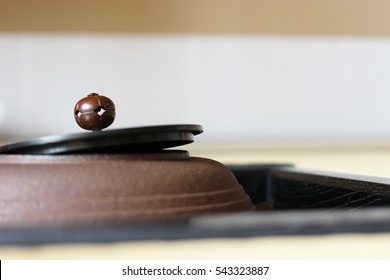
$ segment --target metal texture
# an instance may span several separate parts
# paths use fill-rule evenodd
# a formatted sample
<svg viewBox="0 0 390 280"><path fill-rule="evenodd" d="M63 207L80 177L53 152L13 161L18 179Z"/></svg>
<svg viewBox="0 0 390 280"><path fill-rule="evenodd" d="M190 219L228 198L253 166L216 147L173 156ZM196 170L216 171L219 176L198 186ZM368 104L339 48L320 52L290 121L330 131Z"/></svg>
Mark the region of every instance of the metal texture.
<svg viewBox="0 0 390 280"><path fill-rule="evenodd" d="M211 215L191 219L185 222L163 223L155 223L147 225L131 225L98 227L94 226L66 227L47 227L16 229L0 229L0 245L23 244L31 245L53 243L75 243L80 242L84 243L156 240L175 240L208 238L235 238L267 236L312 235L347 233L390 233L390 207L375 209L363 209L351 212L351 211L338 210L331 213L326 213L320 210L304 211L276 211L266 213L254 212L237 214Z"/></svg>
<svg viewBox="0 0 390 280"><path fill-rule="evenodd" d="M329 210L333 210L341 208L348 208L353 210L375 206L390 206L390 179L386 178L356 175L331 172L327 172L289 167L279 167L271 170L267 187L268 202L272 202L275 209L310 209L321 208Z"/></svg>
<svg viewBox="0 0 390 280"><path fill-rule="evenodd" d="M0 228L33 228L58 226L63 227L82 226L107 226L158 222L181 221L198 215L255 210L249 198L230 170L220 163L207 159L190 157L186 151L165 151L160 153L148 154L95 155L59 155L55 156L17 155L0 155L0 191L1 195L0 206Z"/></svg>
<svg viewBox="0 0 390 280"><path fill-rule="evenodd" d="M92 93L77 102L74 108L74 116L77 123L81 128L88 130L101 130L108 127L112 124L114 120L116 115L115 110L115 106L112 100L107 97L100 95L96 93Z"/></svg>
<svg viewBox="0 0 390 280"><path fill-rule="evenodd" d="M288 165L262 164L256 165L238 165L230 166L231 170L254 202L260 202L268 199L277 206L275 211L261 212L245 211L240 213L226 212L221 215L210 215L217 212L202 213L184 221L166 221L160 220L144 224L85 224L69 226L58 226L54 224L36 227L28 227L29 221L20 228L8 228L0 227L0 244L37 244L59 242L108 242L150 240L156 239L165 240L223 237L238 237L288 235L306 235L344 233L371 233L390 232L390 202L385 199L390 196L390 180L385 178L360 176L345 174L314 171L288 167ZM383 206L374 208L372 204L366 205L364 199L349 205L344 205L343 200L350 195L335 196L335 200L330 200L329 208L320 209L316 208L307 208L306 201L314 202L322 198L322 192L310 192L317 185L329 190L328 195L337 194L336 189L342 192L353 192L358 191L365 194L369 197L380 189L380 193L375 194ZM42 165L43 158L48 166L50 162L48 156L39 157L35 156L0 156L0 164L22 164L22 158L26 158L26 163ZM171 160L186 160L189 156L182 153L170 154ZM284 207L280 210L280 203L278 199L287 187L289 195L283 195ZM142 155L141 159L147 157L158 159L159 155ZM72 157L66 156L62 163L68 162L67 157L72 162ZM99 156L103 161L113 156ZM218 192L210 192L213 196L218 196ZM167 160L165 153L160 160ZM63 157L55 156L56 162ZM306 187L308 197L304 197ZM206 171L205 176L213 174ZM75 156L81 161L82 156ZM300 207L305 209L293 210ZM118 161L121 156L115 157ZM37 178L36 184L40 184ZM215 179L220 180L218 175ZM293 193L294 187L297 192Z"/></svg>

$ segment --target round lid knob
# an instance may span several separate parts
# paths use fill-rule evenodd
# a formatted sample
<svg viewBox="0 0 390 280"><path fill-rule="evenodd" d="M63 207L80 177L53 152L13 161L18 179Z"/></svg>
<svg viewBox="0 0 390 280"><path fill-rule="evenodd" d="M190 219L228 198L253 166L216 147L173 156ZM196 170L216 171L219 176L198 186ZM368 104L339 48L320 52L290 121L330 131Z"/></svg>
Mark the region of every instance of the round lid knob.
<svg viewBox="0 0 390 280"><path fill-rule="evenodd" d="M80 127L87 130L98 131L108 127L112 124L114 120L116 115L115 110L115 106L112 100L107 97L100 95L96 93L91 93L86 97L79 100L76 104L74 108L74 116L77 123Z"/></svg>
<svg viewBox="0 0 390 280"><path fill-rule="evenodd" d="M78 125L84 129L96 131L93 133L84 133L55 135L43 137L24 142L16 143L4 146L0 146L0 154L78 154L98 153L103 154L119 154L159 152L165 149L188 144L194 142L194 136L203 132L202 126L190 124L166 125L139 127L102 131L101 130L112 124L116 116L115 106L112 100L96 93L92 93L78 101L74 108L74 117Z"/></svg>

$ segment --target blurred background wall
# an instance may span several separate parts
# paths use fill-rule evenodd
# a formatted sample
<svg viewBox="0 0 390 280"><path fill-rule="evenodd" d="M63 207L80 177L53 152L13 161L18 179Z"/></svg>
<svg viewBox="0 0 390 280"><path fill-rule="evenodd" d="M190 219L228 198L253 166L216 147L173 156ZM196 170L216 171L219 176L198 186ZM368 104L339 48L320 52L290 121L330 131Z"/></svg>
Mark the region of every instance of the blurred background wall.
<svg viewBox="0 0 390 280"><path fill-rule="evenodd" d="M329 0L325 1L301 0L114 0L68 0L48 1L0 0L0 136L15 138L80 131L73 119L73 107L76 101L92 92L104 94L113 99L117 106L117 119L111 128L172 123L198 123L203 125L206 132L202 138L207 140L308 139L390 139L390 2L378 0Z"/></svg>

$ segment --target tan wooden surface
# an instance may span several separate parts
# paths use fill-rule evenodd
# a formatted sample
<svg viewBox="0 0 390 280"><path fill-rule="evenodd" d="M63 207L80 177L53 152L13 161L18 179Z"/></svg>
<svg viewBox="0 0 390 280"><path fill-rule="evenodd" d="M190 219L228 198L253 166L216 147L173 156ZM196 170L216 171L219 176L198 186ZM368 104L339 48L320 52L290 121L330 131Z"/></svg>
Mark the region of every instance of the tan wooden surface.
<svg viewBox="0 0 390 280"><path fill-rule="evenodd" d="M325 1L299 0L207 0L113 0L109 1L85 0L38 0L34 1L24 0L0 0L0 31L33 32L126 32L149 33L216 33L223 34L227 33L285 35L347 35L390 36L390 20L388 14L390 7L390 2L385 0L329 0Z"/></svg>
<svg viewBox="0 0 390 280"><path fill-rule="evenodd" d="M284 141L256 141L203 143L198 141L188 147L191 155L208 157L227 164L275 163L289 163L304 168L316 169L327 171L358 174L363 175L385 177L390 177L390 141L385 140L375 141L352 140L339 141Z"/></svg>
<svg viewBox="0 0 390 280"><path fill-rule="evenodd" d="M273 237L229 239L216 239L173 241L130 242L91 244L71 244L38 246L0 247L0 259L6 259L278 259L282 260L289 259L368 259L390 259L390 234L375 234L357 235L351 234L343 235L338 235Z"/></svg>

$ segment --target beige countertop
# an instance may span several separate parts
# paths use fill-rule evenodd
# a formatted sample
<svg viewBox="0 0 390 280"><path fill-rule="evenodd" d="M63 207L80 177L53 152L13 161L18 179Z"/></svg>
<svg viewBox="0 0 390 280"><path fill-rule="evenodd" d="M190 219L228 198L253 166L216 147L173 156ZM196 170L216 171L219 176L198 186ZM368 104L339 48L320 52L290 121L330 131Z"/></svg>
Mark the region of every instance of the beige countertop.
<svg viewBox="0 0 390 280"><path fill-rule="evenodd" d="M248 141L244 142L208 143L195 143L187 147L191 155L211 158L226 164L244 164L267 163L288 163L293 164L297 167L316 169L327 171L357 174L371 176L390 177L390 140L388 141L313 141L312 142L304 141L285 142L281 141L277 142L252 142Z"/></svg>
<svg viewBox="0 0 390 280"><path fill-rule="evenodd" d="M185 260L198 259L272 259L281 260L298 259L302 260L311 259L390 259L390 233L388 234L343 234L308 236L280 236L226 239L227 238L166 241L152 240L154 241L80 244L56 244L40 246L22 246L0 247L0 259L123 259L181 259Z"/></svg>

